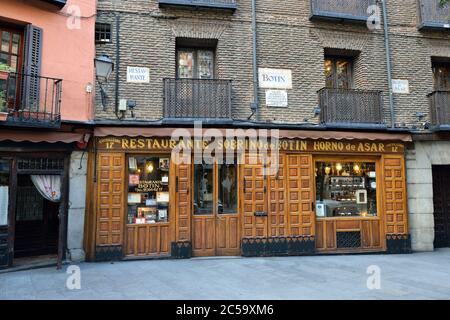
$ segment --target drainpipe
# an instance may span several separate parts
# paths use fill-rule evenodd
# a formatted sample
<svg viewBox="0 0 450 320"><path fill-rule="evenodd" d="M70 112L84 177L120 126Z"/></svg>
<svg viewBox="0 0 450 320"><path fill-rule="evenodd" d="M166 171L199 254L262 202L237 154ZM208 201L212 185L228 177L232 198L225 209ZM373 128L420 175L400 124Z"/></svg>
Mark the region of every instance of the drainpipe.
<svg viewBox="0 0 450 320"><path fill-rule="evenodd" d="M256 18L256 0L252 0L252 47L253 53L252 51L253 69L253 102L251 103L252 115L256 113L256 120L259 121L260 117L258 91L259 91L258 80L257 57L257 41Z"/></svg>
<svg viewBox="0 0 450 320"><path fill-rule="evenodd" d="M120 82L119 81L120 59L120 18L119 13L116 13L115 17L116 39L116 46L115 50L116 58L115 79L115 113L117 117L119 120L123 120L124 116L124 114L120 116L119 115L119 86Z"/></svg>
<svg viewBox="0 0 450 320"><path fill-rule="evenodd" d="M393 98L392 81L392 72L391 61L390 48L389 39L388 20L386 4L386 0L380 0L382 4L383 17L384 25L384 36L386 56L388 80L389 94L390 113L391 117L391 128L394 128L396 119L395 120L394 102Z"/></svg>

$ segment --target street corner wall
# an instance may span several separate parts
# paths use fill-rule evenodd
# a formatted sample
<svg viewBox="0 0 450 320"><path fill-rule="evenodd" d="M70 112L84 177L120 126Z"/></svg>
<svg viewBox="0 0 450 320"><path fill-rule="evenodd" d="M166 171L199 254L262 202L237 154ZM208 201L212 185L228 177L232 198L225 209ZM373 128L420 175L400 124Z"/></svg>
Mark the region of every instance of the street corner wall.
<svg viewBox="0 0 450 320"><path fill-rule="evenodd" d="M68 259L74 262L84 261L85 257L85 252L83 248L84 228L85 217L86 201L87 163L88 154L80 151L76 151L71 154L70 162L69 183L69 201L68 220L67 243L67 247Z"/></svg>
<svg viewBox="0 0 450 320"><path fill-rule="evenodd" d="M87 92L87 86L94 86L94 72L95 40L94 42L96 11L96 1L76 0L68 0L66 5L60 10L56 7L40 1L29 1L1 0L0 5L0 19L13 21L18 25L23 26L31 24L43 30L42 39L41 76L63 80L62 84L63 88L62 92L61 115L63 120L70 120L85 121L92 118L93 93Z"/></svg>
<svg viewBox="0 0 450 320"><path fill-rule="evenodd" d="M408 193L409 223L413 251L433 251L434 231L434 216L433 193L432 165L450 165L450 141L416 141L414 145L414 149L408 150L406 159L407 163L407 183Z"/></svg>

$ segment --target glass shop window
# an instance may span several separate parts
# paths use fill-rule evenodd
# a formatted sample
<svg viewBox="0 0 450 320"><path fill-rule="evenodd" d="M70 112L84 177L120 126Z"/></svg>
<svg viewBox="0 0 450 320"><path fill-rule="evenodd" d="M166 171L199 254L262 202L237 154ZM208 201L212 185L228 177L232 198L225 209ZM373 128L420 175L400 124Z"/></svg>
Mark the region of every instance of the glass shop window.
<svg viewBox="0 0 450 320"><path fill-rule="evenodd" d="M213 170L214 168L212 164L195 164L194 167L194 214L199 215L208 215L213 213L213 205L214 201L213 196Z"/></svg>
<svg viewBox="0 0 450 320"><path fill-rule="evenodd" d="M218 214L237 213L237 166L236 162L232 164L226 164L226 163L219 165L219 203L219 207Z"/></svg>
<svg viewBox="0 0 450 320"><path fill-rule="evenodd" d="M169 191L169 176L170 158L165 156L157 157L147 157L140 156L136 157L128 157L128 224L151 224L161 222L168 222L170 194Z"/></svg>
<svg viewBox="0 0 450 320"><path fill-rule="evenodd" d="M374 162L339 162L316 162L316 215L319 217L373 217L377 216L376 181L376 166Z"/></svg>

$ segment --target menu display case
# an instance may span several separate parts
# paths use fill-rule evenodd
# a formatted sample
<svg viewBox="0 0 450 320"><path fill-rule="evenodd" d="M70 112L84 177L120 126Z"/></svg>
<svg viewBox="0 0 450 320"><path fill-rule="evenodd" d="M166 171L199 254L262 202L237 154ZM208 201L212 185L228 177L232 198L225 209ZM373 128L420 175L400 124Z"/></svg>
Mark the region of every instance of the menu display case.
<svg viewBox="0 0 450 320"><path fill-rule="evenodd" d="M128 162L129 167L128 170L129 174L128 181L128 209L127 224L153 224L163 222L168 222L169 206L170 197L169 190L169 158L163 157L129 157Z"/></svg>

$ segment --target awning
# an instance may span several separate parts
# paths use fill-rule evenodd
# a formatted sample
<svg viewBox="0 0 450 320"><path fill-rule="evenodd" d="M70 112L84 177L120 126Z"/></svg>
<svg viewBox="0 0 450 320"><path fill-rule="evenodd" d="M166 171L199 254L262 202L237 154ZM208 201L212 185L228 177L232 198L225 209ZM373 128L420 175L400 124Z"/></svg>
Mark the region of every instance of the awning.
<svg viewBox="0 0 450 320"><path fill-rule="evenodd" d="M381 141L399 141L408 142L412 141L411 135L408 133L391 133L369 132L357 132L306 130L279 130L279 138L289 139L336 140L358 140ZM154 127L150 128L130 127L97 127L94 131L94 136L99 137L114 136L119 137L123 136L130 137L170 137L175 130L180 128ZM245 136L246 129L232 129L237 133L235 137ZM184 132L189 133L192 137L194 134L194 128L181 128ZM221 129L215 129L225 136L228 129L219 128ZM206 128L202 129L203 134L210 129ZM256 130L258 133L258 129L248 129L251 130ZM270 130L268 130L268 134L270 134Z"/></svg>
<svg viewBox="0 0 450 320"><path fill-rule="evenodd" d="M85 134L81 133L77 133L57 132L54 131L50 132L28 131L2 130L0 130L0 141L5 141L7 140L15 142L29 142L38 143L40 142L55 143L59 142L64 143L71 143L85 140Z"/></svg>

